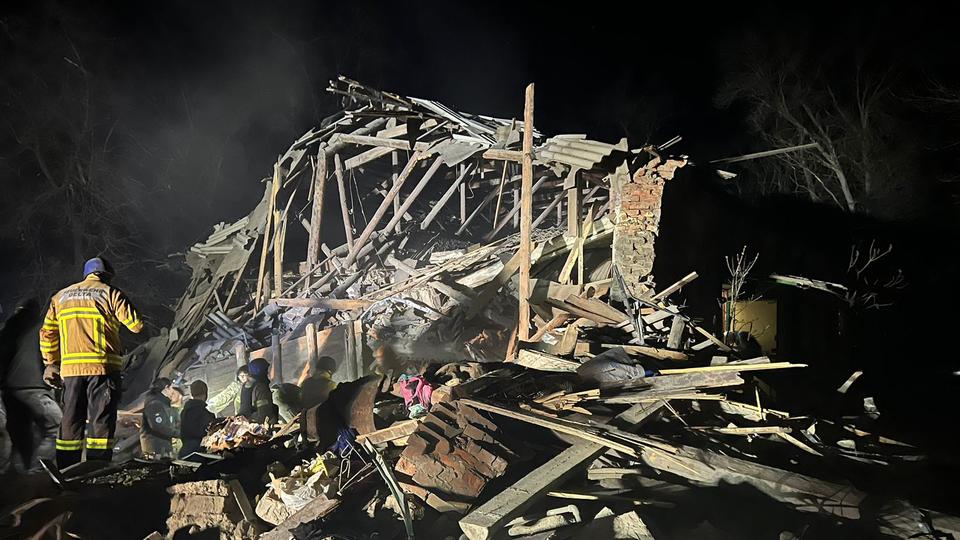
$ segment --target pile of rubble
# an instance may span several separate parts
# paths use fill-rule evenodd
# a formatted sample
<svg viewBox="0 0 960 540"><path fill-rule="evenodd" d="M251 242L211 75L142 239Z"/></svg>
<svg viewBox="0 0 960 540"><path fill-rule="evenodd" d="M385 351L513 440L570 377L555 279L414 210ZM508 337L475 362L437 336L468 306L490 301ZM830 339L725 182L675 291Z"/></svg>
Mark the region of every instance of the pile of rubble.
<svg viewBox="0 0 960 540"><path fill-rule="evenodd" d="M778 505L770 520L738 517L733 537L800 537L811 527L844 537L880 534L901 537L960 532L959 520L885 494L881 501L857 487L863 478L923 460L920 450L870 431L868 418L822 421L775 408L776 387L805 365L746 354L720 339L675 298L697 272L661 288L652 275L663 187L688 160L664 157L668 144L631 149L625 140L610 145L572 134L547 138L515 121L457 112L435 101L399 96L341 78L329 90L344 97L344 109L301 137L277 160L258 206L233 224L222 224L185 254L194 276L177 306L173 325L135 351L129 361L133 389L157 375L206 382L213 396L234 381L235 370L255 357L270 361L274 385L299 384L321 356L334 358L337 387L322 404L307 408L284 425L266 426L231 417L213 426L203 445L216 456L171 464L180 474L170 492L168 538L217 529L222 538L306 539L333 538L620 538L715 537L706 508L739 497L758 505L757 493ZM284 248L296 234L308 245L303 262ZM329 206L340 206L334 226L324 222ZM340 236L344 244L329 247L321 239Z"/></svg>
<svg viewBox="0 0 960 540"><path fill-rule="evenodd" d="M169 488L170 500L170 516L166 524L171 533L185 529L191 533L206 530L217 530L223 540L240 540L257 536L260 531L252 509L244 491L237 481L211 480L179 484Z"/></svg>

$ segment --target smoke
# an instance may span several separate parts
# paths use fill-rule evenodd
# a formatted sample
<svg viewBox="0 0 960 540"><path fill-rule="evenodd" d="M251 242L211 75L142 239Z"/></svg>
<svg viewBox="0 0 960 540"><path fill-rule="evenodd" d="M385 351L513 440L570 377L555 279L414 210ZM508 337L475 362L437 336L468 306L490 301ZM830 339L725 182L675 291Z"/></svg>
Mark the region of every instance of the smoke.
<svg viewBox="0 0 960 540"><path fill-rule="evenodd" d="M633 146L684 134L682 152L703 154L718 145L733 145L741 126L731 111L717 112L711 101L721 69L714 52L749 25L783 33L794 20L810 28L823 17L786 17L778 11L730 11L726 6L704 7L678 17L673 6L644 5L642 13L630 13L615 6L554 7L510 2L463 5L447 2L192 2L181 0L144 5L80 6L50 0L3 7L0 17L0 204L0 279L46 292L74 278L80 252L103 251L114 256L114 263L176 295L180 284L161 277L167 255L205 237L214 222L234 220L248 211L262 193L261 178L270 174L272 161L297 137L339 107L336 98L324 92L327 81L340 73L388 91L438 100L456 109L507 118L522 116L523 87L529 82L537 82L536 124L544 133L583 133L611 143L626 135ZM72 228L63 224L63 213L75 212L76 190L56 196L35 151L21 136L32 131L38 135L47 157L78 155L91 164L86 186L97 186L113 215L86 231L80 250ZM931 22L915 14L905 29L899 10L878 15L897 23L893 37ZM855 13L829 19L834 30L859 22ZM809 42L801 29L795 42L830 50L832 41ZM126 236L126 243L97 236Z"/></svg>

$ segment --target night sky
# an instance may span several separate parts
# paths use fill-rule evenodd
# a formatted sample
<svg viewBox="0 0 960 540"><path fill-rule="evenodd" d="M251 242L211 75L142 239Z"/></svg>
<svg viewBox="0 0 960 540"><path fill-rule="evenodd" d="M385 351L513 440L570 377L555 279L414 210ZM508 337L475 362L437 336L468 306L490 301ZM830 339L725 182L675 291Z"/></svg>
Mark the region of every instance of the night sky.
<svg viewBox="0 0 960 540"><path fill-rule="evenodd" d="M24 143L24 133L33 133L54 154L67 152L80 123L92 133L82 149L97 151L97 172L89 181L107 183L116 196L107 204L121 207L115 221L136 237L138 248L110 247L134 267L147 261L162 266L167 256L206 236L212 224L244 215L263 192L259 181L290 142L338 108L337 100L324 91L327 81L340 73L384 90L437 100L459 110L510 118L522 116L523 86L537 82L536 125L545 133L580 133L611 142L626 136L633 147L682 135L685 140L670 151L691 155L698 162L767 148L748 128L746 103L718 106L716 97L728 73L759 53L801 61L845 85L856 64L873 74L893 73L899 104L927 94L933 82L957 89L957 43L950 16L915 4L855 6L805 5L802 10L760 4L626 3L622 5L491 2L169 2L82 5L44 2L5 2L0 15L3 124L0 128L0 180L3 186L0 254L17 263L4 268L3 275L32 287L43 288L74 260L64 253L56 196L31 213L20 211L48 191L35 154ZM901 132L931 157L923 160L923 195L891 215L936 216L939 225L954 223L949 189L941 180L954 172L954 110L923 110L885 135L894 138Z"/></svg>

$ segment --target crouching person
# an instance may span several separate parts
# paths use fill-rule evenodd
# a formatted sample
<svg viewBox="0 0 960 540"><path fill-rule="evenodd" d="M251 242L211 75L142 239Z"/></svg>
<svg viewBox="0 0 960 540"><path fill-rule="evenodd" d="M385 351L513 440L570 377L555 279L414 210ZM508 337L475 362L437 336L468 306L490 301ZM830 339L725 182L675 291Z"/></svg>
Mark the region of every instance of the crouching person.
<svg viewBox="0 0 960 540"><path fill-rule="evenodd" d="M174 397L176 392L168 378L157 378L146 394L140 436L141 448L144 458L154 460L169 459L173 457L173 438L178 437L178 416L171 405L171 401Z"/></svg>
<svg viewBox="0 0 960 540"><path fill-rule="evenodd" d="M180 415L180 435L182 446L178 456L182 459L195 452L203 452L201 442L206 433L209 426L215 419L215 415L207 409L208 388L204 381L197 380L190 383L190 398L183 406Z"/></svg>

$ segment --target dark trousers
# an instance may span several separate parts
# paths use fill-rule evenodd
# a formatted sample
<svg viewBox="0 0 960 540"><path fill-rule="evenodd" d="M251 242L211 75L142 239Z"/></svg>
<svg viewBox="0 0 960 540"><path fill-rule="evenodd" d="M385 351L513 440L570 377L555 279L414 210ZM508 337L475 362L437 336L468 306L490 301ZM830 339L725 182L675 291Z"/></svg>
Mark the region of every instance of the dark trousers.
<svg viewBox="0 0 960 540"><path fill-rule="evenodd" d="M59 437L56 442L58 467L62 469L80 461L85 441L88 460L111 460L117 421L117 410L121 393L121 382L119 373L111 375L67 377L63 379L63 414Z"/></svg>
<svg viewBox="0 0 960 540"><path fill-rule="evenodd" d="M49 389L35 388L13 388L4 390L4 398L10 408L9 431L18 461L16 465L24 470L35 471L41 470L39 463L40 458L51 460L55 457L55 444L62 419L62 412Z"/></svg>
<svg viewBox="0 0 960 540"><path fill-rule="evenodd" d="M179 450L178 458L183 459L195 452L204 452L205 450L201 443L201 439L181 438L182 446L180 452Z"/></svg>
<svg viewBox="0 0 960 540"><path fill-rule="evenodd" d="M12 449L11 441L7 431L7 413L0 393L0 474L6 473L10 466L10 461Z"/></svg>

